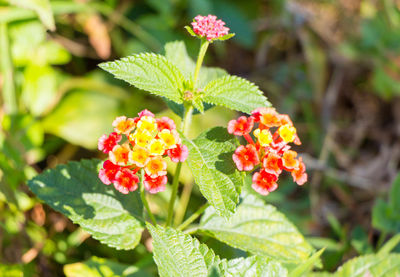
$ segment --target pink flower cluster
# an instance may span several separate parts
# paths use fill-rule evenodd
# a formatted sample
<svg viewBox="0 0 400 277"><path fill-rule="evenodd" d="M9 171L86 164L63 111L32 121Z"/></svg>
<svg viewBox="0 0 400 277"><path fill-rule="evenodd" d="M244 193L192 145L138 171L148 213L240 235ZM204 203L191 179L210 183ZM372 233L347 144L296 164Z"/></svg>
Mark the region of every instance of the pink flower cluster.
<svg viewBox="0 0 400 277"><path fill-rule="evenodd" d="M201 37L204 37L209 41L220 38L228 34L228 33L230 29L229 28L224 26L225 24L226 23L219 19L217 21L217 17L213 15L203 16L199 15L195 17L195 21L191 23L193 27L193 31L198 35Z"/></svg>

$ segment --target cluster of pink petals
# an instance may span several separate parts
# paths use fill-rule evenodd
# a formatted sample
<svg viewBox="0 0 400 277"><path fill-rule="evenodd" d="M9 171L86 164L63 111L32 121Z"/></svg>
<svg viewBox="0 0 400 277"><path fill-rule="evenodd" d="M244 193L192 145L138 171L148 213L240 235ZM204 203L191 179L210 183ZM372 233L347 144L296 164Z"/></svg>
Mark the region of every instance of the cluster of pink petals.
<svg viewBox="0 0 400 277"><path fill-rule="evenodd" d="M209 41L220 38L228 34L228 33L230 29L229 28L224 26L226 22L224 22L213 15L203 16L199 15L195 17L195 21L191 23L193 27L193 31L198 35L205 38Z"/></svg>

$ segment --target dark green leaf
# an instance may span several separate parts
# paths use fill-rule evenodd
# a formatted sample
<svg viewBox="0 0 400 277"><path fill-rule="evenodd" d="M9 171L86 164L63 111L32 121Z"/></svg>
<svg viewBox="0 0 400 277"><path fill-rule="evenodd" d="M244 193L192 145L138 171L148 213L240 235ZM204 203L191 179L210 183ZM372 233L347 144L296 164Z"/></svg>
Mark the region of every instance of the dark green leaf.
<svg viewBox="0 0 400 277"><path fill-rule="evenodd" d="M142 224L138 219L142 214L142 204L138 193L137 192L126 195L121 194L111 186L106 186L99 180L97 170L101 162L98 160L83 160L80 162L70 162L65 165L60 165L53 169L48 170L29 181L28 185L33 192L42 200L53 208L70 218L73 222L78 224L95 238L108 245L120 249L133 249L139 242L143 228Z"/></svg>

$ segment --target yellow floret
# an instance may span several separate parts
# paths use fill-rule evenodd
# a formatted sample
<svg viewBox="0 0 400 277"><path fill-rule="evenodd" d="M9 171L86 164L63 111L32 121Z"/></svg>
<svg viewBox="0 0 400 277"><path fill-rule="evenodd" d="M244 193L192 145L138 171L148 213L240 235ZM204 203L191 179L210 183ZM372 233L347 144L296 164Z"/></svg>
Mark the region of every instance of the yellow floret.
<svg viewBox="0 0 400 277"><path fill-rule="evenodd" d="M129 154L129 161L139 167L143 167L148 163L150 159L150 155L147 149L143 148L139 146L135 146L131 152Z"/></svg>
<svg viewBox="0 0 400 277"><path fill-rule="evenodd" d="M170 130L166 129L163 129L159 134L160 139L165 143L167 149L171 149L176 147L177 141L175 136Z"/></svg>
<svg viewBox="0 0 400 277"><path fill-rule="evenodd" d="M259 142L261 146L268 146L273 140L272 136L270 132L270 131L265 129L261 130L259 128L254 131L254 136L257 137Z"/></svg>
<svg viewBox="0 0 400 277"><path fill-rule="evenodd" d="M288 124L281 126L278 130L278 132L281 138L287 143L292 142L295 140L296 136L296 128Z"/></svg>
<svg viewBox="0 0 400 277"><path fill-rule="evenodd" d="M164 142L162 140L156 139L154 139L149 143L148 148L151 155L163 155L164 151L166 150L166 146Z"/></svg>
<svg viewBox="0 0 400 277"><path fill-rule="evenodd" d="M137 126L137 128L142 131L146 130L147 131L152 134L155 132L157 132L157 124L154 118L149 116L144 116L138 121Z"/></svg>
<svg viewBox="0 0 400 277"><path fill-rule="evenodd" d="M146 130L138 130L133 134L132 138L134 139L136 145L140 146L141 147L146 147L153 138L152 134Z"/></svg>

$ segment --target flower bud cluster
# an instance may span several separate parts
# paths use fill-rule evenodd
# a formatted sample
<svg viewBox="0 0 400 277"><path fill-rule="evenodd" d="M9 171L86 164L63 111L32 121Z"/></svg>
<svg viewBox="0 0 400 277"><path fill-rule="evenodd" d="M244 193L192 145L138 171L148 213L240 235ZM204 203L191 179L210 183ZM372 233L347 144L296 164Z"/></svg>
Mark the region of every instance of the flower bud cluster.
<svg viewBox="0 0 400 277"><path fill-rule="evenodd" d="M227 27L225 27L225 22L224 22L216 17L217 16L213 15L204 16L199 15L194 18L194 22L191 23L193 28L194 33L201 37L203 37L209 41L211 41L222 37L228 34L230 29Z"/></svg>

